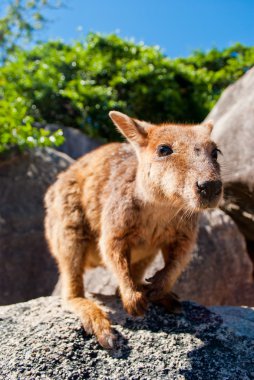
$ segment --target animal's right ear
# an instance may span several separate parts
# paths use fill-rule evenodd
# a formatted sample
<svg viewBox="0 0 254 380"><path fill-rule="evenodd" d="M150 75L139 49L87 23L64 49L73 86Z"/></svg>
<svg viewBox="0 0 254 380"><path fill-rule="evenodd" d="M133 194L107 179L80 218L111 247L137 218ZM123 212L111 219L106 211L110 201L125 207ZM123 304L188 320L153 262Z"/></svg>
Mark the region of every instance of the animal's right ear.
<svg viewBox="0 0 254 380"><path fill-rule="evenodd" d="M214 123L213 120L207 120L209 121L205 121L203 124L207 129L209 133L210 135L214 127Z"/></svg>
<svg viewBox="0 0 254 380"><path fill-rule="evenodd" d="M148 130L150 124L143 121L140 121L136 119L131 118L128 116L120 112L116 111L110 111L109 115L113 122L121 133L132 143L140 145L145 145L147 140Z"/></svg>

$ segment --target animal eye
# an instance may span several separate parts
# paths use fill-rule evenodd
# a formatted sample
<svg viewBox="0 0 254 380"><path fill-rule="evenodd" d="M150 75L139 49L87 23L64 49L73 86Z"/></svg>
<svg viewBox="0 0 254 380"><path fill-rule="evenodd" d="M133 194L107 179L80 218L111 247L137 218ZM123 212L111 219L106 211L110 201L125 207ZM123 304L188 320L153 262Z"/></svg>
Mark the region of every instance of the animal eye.
<svg viewBox="0 0 254 380"><path fill-rule="evenodd" d="M213 150L211 154L212 158L216 160L217 160L218 156L218 153L222 154L222 152L217 148L213 149Z"/></svg>
<svg viewBox="0 0 254 380"><path fill-rule="evenodd" d="M173 152L172 148L170 146L166 145L161 145L157 147L157 153L159 157L162 157L171 155Z"/></svg>

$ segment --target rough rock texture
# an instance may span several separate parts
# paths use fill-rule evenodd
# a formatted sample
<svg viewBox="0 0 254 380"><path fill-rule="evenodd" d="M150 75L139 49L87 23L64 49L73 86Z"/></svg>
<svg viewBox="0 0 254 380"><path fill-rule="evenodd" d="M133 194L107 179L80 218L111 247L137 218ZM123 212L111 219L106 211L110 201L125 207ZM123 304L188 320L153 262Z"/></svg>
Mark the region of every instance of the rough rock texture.
<svg viewBox="0 0 254 380"><path fill-rule="evenodd" d="M61 146L54 148L66 154L74 159L76 159L96 148L101 145L101 142L95 139L90 138L80 131L76 129L71 127L67 127L56 125L46 125L45 129L52 131L56 131L58 129L62 129L65 138L65 142Z"/></svg>
<svg viewBox="0 0 254 380"><path fill-rule="evenodd" d="M208 306L211 305L245 305L254 306L254 284L251 276L252 270L252 264L246 251L244 238L231 218L223 212L219 210L215 210L203 214L200 220L200 227L198 239L198 243L194 251L193 258L187 269L180 278L174 290L182 299L190 299ZM97 269L89 271L85 277L85 287L88 291L107 295L115 293L117 285L115 280L109 272L103 268L97 268ZM149 277L156 270L163 266L161 255L155 261L145 277ZM59 284L54 294L59 294Z"/></svg>
<svg viewBox="0 0 254 380"><path fill-rule="evenodd" d="M176 285L175 290L183 299L191 299L196 301L205 305L245 305L254 306L254 285L252 275L253 265L247 253L244 238L231 218L220 210L215 210L203 214L200 221L200 227L198 239L198 244L194 252L193 259L185 272L181 277Z"/></svg>
<svg viewBox="0 0 254 380"><path fill-rule="evenodd" d="M226 200L223 208L236 222L247 239L250 252L253 256L254 261L254 151L253 147L254 141L254 68L253 68L234 84L228 87L223 93L220 99L206 119L213 119L215 123L215 127L213 133L213 137L223 152L223 156L220 160L222 165L225 188Z"/></svg>
<svg viewBox="0 0 254 380"><path fill-rule="evenodd" d="M55 284L57 276L55 263L48 252L44 237L43 224L44 213L43 204L43 196L48 186L55 180L57 173L68 167L72 160L66 155L50 149L37 150L32 153L15 156L8 160L1 160L0 165L0 304L7 304L27 300L38 296L50 294Z"/></svg>
<svg viewBox="0 0 254 380"><path fill-rule="evenodd" d="M88 379L109 380L113 379L122 380L155 379L190 380L201 379L212 380L216 379L227 380L239 379L244 380L254 379L254 341L248 334L240 336L235 331L224 326L222 318L203 307L188 302L184 302L184 314L179 316L166 315L160 308L151 308L144 319L139 318L133 319L124 313L118 301L111 297L104 299L119 337L119 348L111 352L106 351L100 348L93 337L86 336L78 320L71 314L62 311L57 297L35 299L25 303L0 308L0 323L1 327L0 342L0 380L13 379L25 380L38 379L71 380ZM249 309L252 321L254 320L254 309Z"/></svg>

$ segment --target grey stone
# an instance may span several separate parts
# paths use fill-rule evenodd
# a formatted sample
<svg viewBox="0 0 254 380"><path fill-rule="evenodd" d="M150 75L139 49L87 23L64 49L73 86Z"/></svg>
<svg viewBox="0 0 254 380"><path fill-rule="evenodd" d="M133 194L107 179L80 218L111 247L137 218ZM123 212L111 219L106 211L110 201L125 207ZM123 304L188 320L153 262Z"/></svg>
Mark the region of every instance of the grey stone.
<svg viewBox="0 0 254 380"><path fill-rule="evenodd" d="M80 157L94 149L98 147L103 143L98 140L94 139L87 136L79 130L75 128L56 125L47 125L44 128L53 132L58 129L62 129L65 138L65 142L60 146L55 148L57 150L62 152L66 154L74 159L76 159Z"/></svg>
<svg viewBox="0 0 254 380"><path fill-rule="evenodd" d="M252 68L241 78L235 83L226 89L217 103L206 119L214 119L215 125L212 136L222 150L223 155L220 159L225 187L225 201L223 208L235 221L248 241L248 246L254 260L254 152L253 148L254 138L254 68Z"/></svg>
<svg viewBox="0 0 254 380"><path fill-rule="evenodd" d="M59 172L65 169L72 163L72 159L62 153L49 149L42 150L38 149L32 152L13 156L0 162L0 304L5 304L23 301L39 296L51 294L57 278L56 266L48 251L44 236L44 229L43 225L44 213L43 199L45 191L54 180Z"/></svg>
<svg viewBox="0 0 254 380"><path fill-rule="evenodd" d="M214 210L201 215L198 239L198 243L193 254L193 259L181 277L176 285L175 290L183 299L191 299L205 305L243 305L254 306L254 285L252 275L253 265L247 253L245 241L233 220L223 212L219 210Z"/></svg>
<svg viewBox="0 0 254 380"><path fill-rule="evenodd" d="M187 302L183 303L184 314L176 316L165 314L162 309L155 307L150 308L144 319L140 318L135 319L125 314L118 299L111 297L100 298L114 323L114 327L119 337L119 347L112 352L101 349L94 338L85 334L78 319L73 315L62 310L57 296L33 300L25 303L0 307L0 379L14 379L25 380L46 378L59 380L72 379L96 379L101 380L126 379L171 379L175 380L184 379L190 380L203 379L210 380L219 379L226 380L243 379L248 380L253 379L254 358L253 360L254 340L248 334L240 336L233 328L227 328L223 323L222 317L199 305ZM250 308L251 317L253 321L254 310Z"/></svg>
<svg viewBox="0 0 254 380"><path fill-rule="evenodd" d="M223 320L223 325L229 328L234 331L237 335L242 336L247 336L254 339L254 317L253 308L244 307L228 306L213 306L208 309L221 316Z"/></svg>

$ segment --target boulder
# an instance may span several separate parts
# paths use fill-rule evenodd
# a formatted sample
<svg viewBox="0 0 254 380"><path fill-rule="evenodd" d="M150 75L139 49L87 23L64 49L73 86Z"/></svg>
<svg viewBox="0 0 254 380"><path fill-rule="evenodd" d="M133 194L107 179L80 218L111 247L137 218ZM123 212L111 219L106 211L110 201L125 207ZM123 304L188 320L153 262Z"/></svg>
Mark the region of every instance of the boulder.
<svg viewBox="0 0 254 380"><path fill-rule="evenodd" d="M79 130L71 127L60 126L58 125L50 124L44 127L44 128L53 132L59 129L61 129L65 138L65 142L61 146L54 148L66 154L72 158L76 159L96 148L103 143L98 140L94 139L87 136Z"/></svg>
<svg viewBox="0 0 254 380"><path fill-rule="evenodd" d="M0 304L5 304L23 301L39 296L51 294L57 278L56 266L48 251L44 236L44 229L43 225L44 213L43 199L45 191L54 180L59 172L65 169L72 163L72 159L62 153L50 149L38 150L18 155L0 162Z"/></svg>
<svg viewBox="0 0 254 380"><path fill-rule="evenodd" d="M213 210L202 214L199 227L198 241L193 253L193 259L174 287L174 291L179 295L181 299L190 299L208 306L213 305L245 305L254 306L254 286L252 276L252 263L246 251L246 246L244 238L231 218L221 210ZM111 295L116 293L117 283L114 277L104 268L97 268L87 272L85 279L85 288L88 292L99 293L106 295ZM149 277L157 270L163 266L163 260L159 254L144 277ZM54 291L54 295L60 295L60 283Z"/></svg>
<svg viewBox="0 0 254 380"><path fill-rule="evenodd" d="M193 258L186 270L180 278L174 289L183 299L190 299L208 306L213 305L245 305L254 306L254 285L252 276L253 266L247 252L244 238L231 218L223 212L219 210L214 210L203 214L200 219L200 224L197 244L193 254Z"/></svg>
<svg viewBox="0 0 254 380"><path fill-rule="evenodd" d="M156 379L188 380L199 379L242 379L249 380L254 378L254 342L251 329L254 321L254 309L249 309L245 319L245 324L250 326L241 333L235 330L234 325L224 324L222 316L214 313L204 307L188 302L183 303L184 314L176 316L167 314L161 309L157 307L151 307L144 318L133 318L125 314L119 301L113 297L104 297L103 302L114 324L115 329L119 337L119 347L113 351L106 351L99 347L94 337L85 334L78 319L73 315L62 310L58 297L49 297L9 306L0 307L0 323L1 327L0 342L0 379L55 379L68 380L95 379L100 380L113 379L145 379L149 380ZM237 308L244 316L246 309Z"/></svg>
<svg viewBox="0 0 254 380"><path fill-rule="evenodd" d="M254 261L254 151L253 147L254 139L254 68L252 68L241 78L237 82L230 86L225 90L217 103L206 119L213 119L215 123L213 133L213 137L224 154L220 159L222 166L222 170L225 187L225 202L222 207L235 221L246 238L249 251Z"/></svg>

